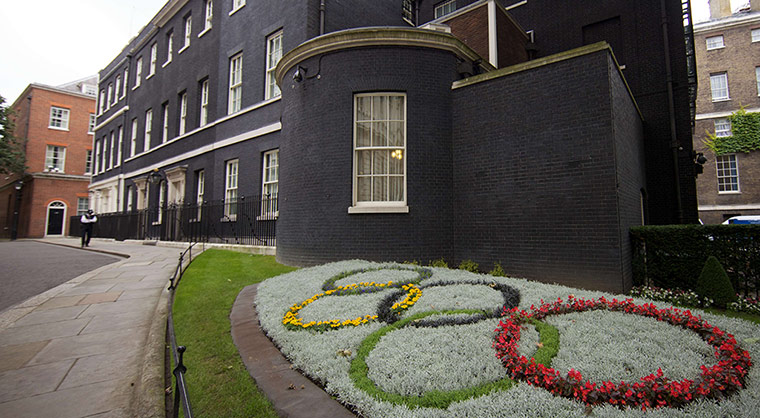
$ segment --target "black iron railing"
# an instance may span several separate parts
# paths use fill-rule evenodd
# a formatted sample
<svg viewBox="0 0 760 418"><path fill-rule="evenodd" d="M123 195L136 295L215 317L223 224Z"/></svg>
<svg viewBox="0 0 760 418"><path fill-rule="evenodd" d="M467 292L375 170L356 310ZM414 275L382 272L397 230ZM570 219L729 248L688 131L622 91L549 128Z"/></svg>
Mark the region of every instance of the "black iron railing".
<svg viewBox="0 0 760 418"><path fill-rule="evenodd" d="M121 240L127 239L193 242L207 242L269 246L276 246L276 225L278 202L276 196L239 197L235 202L211 201L200 204L172 204L160 209L154 208L137 211L98 214L98 221L94 227L93 236ZM70 217L70 227L71 235L79 235L79 217Z"/></svg>
<svg viewBox="0 0 760 418"><path fill-rule="evenodd" d="M184 272L193 260L192 253L192 249L195 243L191 243L185 251L180 254L178 263L173 275L170 279L169 290L168 308L167 329L167 336L169 340L171 352L175 366L172 371L175 381L175 388L173 391L173 417L177 418L179 414L180 406L183 411L185 418L191 418L193 416L185 380L185 374L187 369L183 361L183 355L186 350L186 346L180 346L177 344L173 320L173 307L176 289L180 282ZM187 265L184 265L184 259L187 254Z"/></svg>

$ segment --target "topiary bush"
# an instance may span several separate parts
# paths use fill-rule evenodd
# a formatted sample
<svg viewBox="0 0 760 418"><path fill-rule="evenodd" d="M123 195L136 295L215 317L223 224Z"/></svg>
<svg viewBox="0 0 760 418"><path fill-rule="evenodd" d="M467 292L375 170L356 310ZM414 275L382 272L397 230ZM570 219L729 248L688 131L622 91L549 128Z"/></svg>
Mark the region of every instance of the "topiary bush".
<svg viewBox="0 0 760 418"><path fill-rule="evenodd" d="M492 270L487 273L490 275L500 277L507 277L506 273L503 269L500 262L497 262Z"/></svg>
<svg viewBox="0 0 760 418"><path fill-rule="evenodd" d="M439 258L441 259L434 260L430 262L430 265L431 267L435 267L448 268L448 265L444 258Z"/></svg>
<svg viewBox="0 0 760 418"><path fill-rule="evenodd" d="M710 256L705 263L701 273L697 280L696 292L699 296L712 299L718 307L725 308L728 304L737 301L736 293L726 272L716 257Z"/></svg>

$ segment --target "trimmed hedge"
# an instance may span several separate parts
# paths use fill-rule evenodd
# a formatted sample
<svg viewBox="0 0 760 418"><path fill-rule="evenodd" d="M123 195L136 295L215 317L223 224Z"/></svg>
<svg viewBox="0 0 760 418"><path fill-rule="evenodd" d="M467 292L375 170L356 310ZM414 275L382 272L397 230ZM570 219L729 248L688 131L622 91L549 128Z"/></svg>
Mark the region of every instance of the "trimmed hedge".
<svg viewBox="0 0 760 418"><path fill-rule="evenodd" d="M725 309L728 304L737 301L736 293L725 270L715 256L709 256L698 279L697 284L696 292L700 297L713 299L717 306Z"/></svg>
<svg viewBox="0 0 760 418"><path fill-rule="evenodd" d="M708 257L715 256L725 269L735 290L745 294L756 291L760 286L760 225L671 225L669 226L651 226L635 227L630 230L634 253L633 264L634 284L638 286L646 285L673 289L696 290L697 280Z"/></svg>

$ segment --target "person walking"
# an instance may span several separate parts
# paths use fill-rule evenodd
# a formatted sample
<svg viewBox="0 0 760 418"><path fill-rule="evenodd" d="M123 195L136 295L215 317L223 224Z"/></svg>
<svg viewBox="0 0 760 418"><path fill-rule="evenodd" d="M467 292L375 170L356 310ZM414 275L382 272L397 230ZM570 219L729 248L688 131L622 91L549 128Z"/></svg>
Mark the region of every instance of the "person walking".
<svg viewBox="0 0 760 418"><path fill-rule="evenodd" d="M93 226L97 221L97 217L91 208L80 218L81 228L81 232L82 236L81 241L81 247L89 246L90 240L92 236Z"/></svg>

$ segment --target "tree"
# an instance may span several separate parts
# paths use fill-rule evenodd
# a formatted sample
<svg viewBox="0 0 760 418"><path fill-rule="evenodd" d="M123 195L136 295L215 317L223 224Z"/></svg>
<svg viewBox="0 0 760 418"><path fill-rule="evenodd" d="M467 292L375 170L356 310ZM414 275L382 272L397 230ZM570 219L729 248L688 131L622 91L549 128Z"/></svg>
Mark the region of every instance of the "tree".
<svg viewBox="0 0 760 418"><path fill-rule="evenodd" d="M10 116L13 111L4 105L5 99L0 95L0 173L5 174L23 174L26 168L25 163L25 140L18 138L14 134L14 123Z"/></svg>

